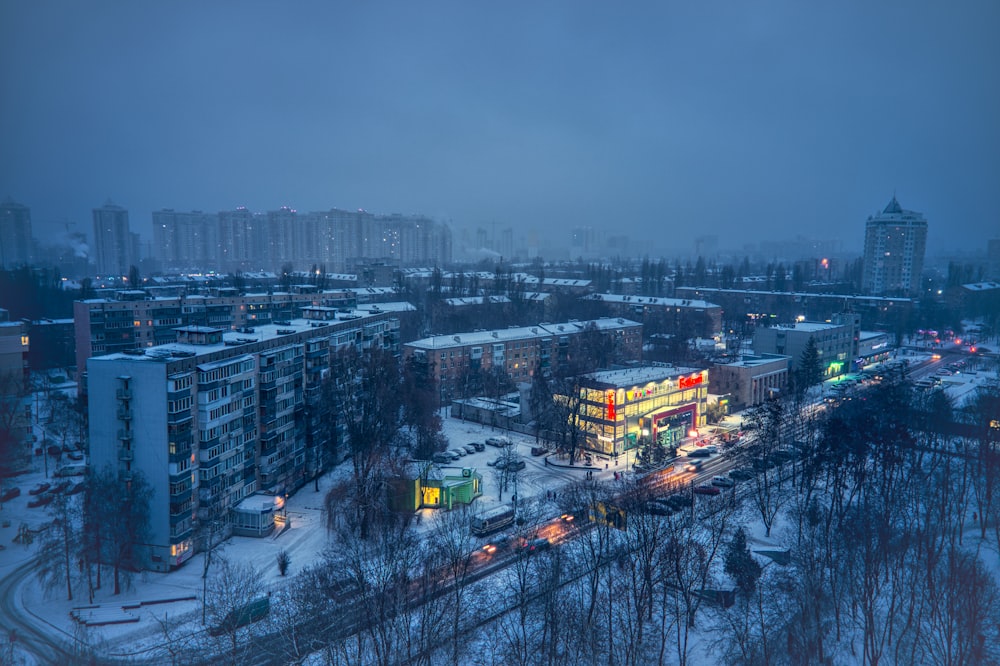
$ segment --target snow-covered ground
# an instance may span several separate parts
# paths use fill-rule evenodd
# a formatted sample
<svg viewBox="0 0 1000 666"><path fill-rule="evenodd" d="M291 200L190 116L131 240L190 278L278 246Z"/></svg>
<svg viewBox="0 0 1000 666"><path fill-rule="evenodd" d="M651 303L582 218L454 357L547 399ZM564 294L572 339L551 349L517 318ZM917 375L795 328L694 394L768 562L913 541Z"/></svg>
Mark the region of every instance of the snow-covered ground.
<svg viewBox="0 0 1000 666"><path fill-rule="evenodd" d="M200 629L203 557L199 553L177 570L167 574L143 572L134 577L131 588L114 596L108 579L92 603L108 607L189 597L193 599L140 607L131 611L139 621L87 628L87 641L92 645L105 645L110 652L123 655L138 654L164 641L158 618L189 619L193 630ZM233 562L251 563L263 573L265 586L276 590L282 582L276 563L277 552L284 550L290 555L289 576L320 558L331 537L325 527L323 500L336 475L348 473L349 462L321 480L319 492L309 483L288 499L286 508L291 528L263 538L231 537L216 553ZM447 417L443 426L451 448L501 434L511 439L527 467L518 474L518 501L546 501L547 492L584 477L585 470L545 465L543 458L530 456L533 438ZM0 578L13 575L33 557L36 544L24 545L12 542L22 523L35 530L50 520L45 507L28 508L29 489L44 481L54 484L52 463L46 477L40 458L35 459L33 472L11 479L7 485L21 488L21 496L3 504L0 520L4 526L0 530ZM67 600L64 587L46 593L30 574L19 587L14 601L21 615L45 630L68 639L80 637L80 628L70 614L74 608L90 605L85 589L75 591L73 601ZM484 451L468 455L450 465L475 468L483 475L484 495L473 502L477 511L511 501L512 487L500 496L492 469L486 462L496 457L500 449L488 446ZM627 463L624 457L616 462L599 460L593 469L594 477L612 479L616 471L625 471ZM439 510L423 509L416 529L431 529ZM554 502L551 510L558 515Z"/></svg>
<svg viewBox="0 0 1000 666"><path fill-rule="evenodd" d="M93 603L120 608L123 604L189 598L185 600L139 607L131 611L139 620L135 622L88 628L85 640L92 645L103 645L109 653L141 655L164 640L159 619L186 620L193 631L201 628L202 556L198 554L177 571L167 574L143 572L135 577L131 588L116 597L107 581ZM348 473L348 465L343 465L321 481L319 492L309 483L286 502L290 529L264 538L232 537L217 552L230 561L251 563L263 573L265 586L275 590L283 583L276 564L277 552L284 550L290 555L290 576L318 559L332 538L324 526L323 499L335 475ZM543 458L530 456L533 438L446 417L443 430L452 448L502 434L512 440L526 467L518 476L518 501L546 502L550 492L582 478L588 469L546 465ZM53 465L49 466L47 478L39 457L34 470L7 483L21 488L21 496L3 504L0 510L0 579L20 574L34 554L35 545L15 544L13 540L22 524L36 530L50 519L44 507L28 508L29 489L43 481L52 482ZM81 638L80 627L69 614L74 608L89 605L84 589L76 591L73 601L65 600L65 590L43 591L32 575L25 575L13 599L19 613L47 632L70 639ZM511 501L512 487L500 496L492 468L486 463L497 456L499 450L488 445L484 451L468 455L450 465L476 468L483 476L484 495L475 501L477 511ZM959 403L990 375L984 372L970 374L966 372L942 377L942 385ZM596 478L611 481L617 472L628 470L629 461L624 458L617 461L597 459L592 471ZM758 526L751 519L747 527L752 547L779 546L781 530L779 525L771 539L764 539ZM427 509L421 511L417 529L430 529L439 511ZM930 354L909 354L911 366L930 359ZM726 420L733 425L740 423L738 414ZM551 513L558 516L558 505L552 502Z"/></svg>

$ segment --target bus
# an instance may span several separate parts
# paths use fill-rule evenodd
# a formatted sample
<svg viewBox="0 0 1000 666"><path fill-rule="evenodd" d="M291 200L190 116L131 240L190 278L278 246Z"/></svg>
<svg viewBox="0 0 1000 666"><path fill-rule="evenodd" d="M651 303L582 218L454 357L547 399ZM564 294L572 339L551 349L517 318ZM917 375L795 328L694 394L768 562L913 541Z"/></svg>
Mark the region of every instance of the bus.
<svg viewBox="0 0 1000 666"><path fill-rule="evenodd" d="M485 536L503 529L513 524L515 515L513 506L506 505L491 509L478 516L473 517L471 523L471 531L473 535L480 536Z"/></svg>

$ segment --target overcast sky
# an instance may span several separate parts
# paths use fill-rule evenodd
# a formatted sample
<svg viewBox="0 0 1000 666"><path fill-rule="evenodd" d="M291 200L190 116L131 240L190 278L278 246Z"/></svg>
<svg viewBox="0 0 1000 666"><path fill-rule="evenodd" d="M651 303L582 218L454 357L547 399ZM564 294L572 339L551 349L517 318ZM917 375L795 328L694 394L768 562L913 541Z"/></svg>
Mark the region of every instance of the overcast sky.
<svg viewBox="0 0 1000 666"><path fill-rule="evenodd" d="M151 211L163 208L216 211L243 205L259 212L287 205L302 211L335 208L424 213L459 227L507 227L565 240L571 227L583 225L629 235L645 252L688 252L696 235L717 234L723 247L800 235L861 248L865 218L897 195L903 207L925 213L932 247L983 251L986 237L1000 237L1000 3L995 0L872 2L466 2L28 2L0 0L0 193L31 207L37 235L66 220L91 233L91 210L109 198L129 209L133 228L148 237Z"/></svg>

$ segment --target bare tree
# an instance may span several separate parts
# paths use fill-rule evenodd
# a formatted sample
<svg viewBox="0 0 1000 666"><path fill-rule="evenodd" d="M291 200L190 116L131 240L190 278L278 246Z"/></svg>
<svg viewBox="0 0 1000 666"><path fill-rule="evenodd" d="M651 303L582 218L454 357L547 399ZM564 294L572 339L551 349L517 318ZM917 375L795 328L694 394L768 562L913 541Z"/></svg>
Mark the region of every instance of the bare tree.
<svg viewBox="0 0 1000 666"><path fill-rule="evenodd" d="M397 358L389 351L377 347L362 351L351 348L338 352L337 389L335 393L343 415L352 465L355 490L353 498L356 525L362 538L366 538L374 521L385 513L383 480L381 474L383 460L401 425L402 403L400 392L401 382Z"/></svg>
<svg viewBox="0 0 1000 666"><path fill-rule="evenodd" d="M72 600L77 568L75 564L81 556L81 520L79 509L73 498L61 493L54 496L47 509L50 521L40 535L37 577L44 588L53 589L64 584L68 601Z"/></svg>
<svg viewBox="0 0 1000 666"><path fill-rule="evenodd" d="M776 517L786 497L781 490L781 479L782 471L779 465L774 464L774 453L783 447L785 434L785 404L779 400L771 398L765 401L765 403L750 410L743 420L743 426L746 433L745 442L738 455L757 470L750 483L753 501L760 515L766 531L769 537Z"/></svg>
<svg viewBox="0 0 1000 666"><path fill-rule="evenodd" d="M25 414L25 401L29 392L21 374L16 372L0 372L0 478L6 478L22 468L28 459L29 448L26 443L29 424Z"/></svg>
<svg viewBox="0 0 1000 666"><path fill-rule="evenodd" d="M208 617L211 634L219 637L227 646L229 664L237 664L250 654L251 644L245 637L251 632L250 623L253 618L250 612L251 604L267 597L266 591L263 584L261 572L250 564L233 562L222 559L208 586Z"/></svg>
<svg viewBox="0 0 1000 666"><path fill-rule="evenodd" d="M114 594L120 594L122 587L130 585L132 573L143 568L145 555L142 545L148 542L151 489L143 474L137 471L131 473L131 478L122 478L110 467L92 471L88 480L84 505L85 548L96 547L97 562L109 565L112 569L114 584Z"/></svg>

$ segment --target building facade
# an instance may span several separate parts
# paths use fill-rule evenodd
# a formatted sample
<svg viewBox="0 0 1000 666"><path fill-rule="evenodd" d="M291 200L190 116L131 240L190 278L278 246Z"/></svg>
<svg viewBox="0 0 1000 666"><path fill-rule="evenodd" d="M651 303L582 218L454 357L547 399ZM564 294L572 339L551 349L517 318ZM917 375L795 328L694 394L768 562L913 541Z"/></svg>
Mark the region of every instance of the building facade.
<svg viewBox="0 0 1000 666"><path fill-rule="evenodd" d="M540 324L536 326L469 332L425 338L405 344L403 349L404 359L413 357L426 366L426 370L440 388L442 401L467 395L464 384L471 374L492 369L501 369L512 382L530 382L537 367L546 372L565 362L573 339L591 329L610 342L615 357L620 361L641 361L642 345L642 325L631 320L606 318L587 321L574 321L557 324Z"/></svg>
<svg viewBox="0 0 1000 666"><path fill-rule="evenodd" d="M200 325L233 330L299 318L303 307L322 306L353 307L356 299L350 290L330 290L313 293L240 293L233 289L219 289L212 293L165 297L150 297L145 290L122 290L114 293L113 297L74 301L74 320L77 368L79 372L85 371L87 359L92 356L170 343L176 340L175 328L184 325Z"/></svg>
<svg viewBox="0 0 1000 666"><path fill-rule="evenodd" d="M363 257L402 265L439 264L450 263L452 256L452 236L448 226L421 215L376 215L363 210L351 211L338 210L303 212L287 207L256 214L241 206L235 210L209 214L196 211L187 213L166 210L153 213L154 255L165 267L181 269L214 265L224 271L278 270L287 263L296 269L307 269L314 264L338 272L347 271L352 263Z"/></svg>
<svg viewBox="0 0 1000 666"><path fill-rule="evenodd" d="M166 269L189 270L194 269L201 270L218 265L219 256L219 216L198 211L182 212L167 209L152 213L153 246L153 256Z"/></svg>
<svg viewBox="0 0 1000 666"><path fill-rule="evenodd" d="M95 469L113 468L124 485L140 471L152 487L150 543L144 544L150 569L165 571L183 564L196 551L195 530L200 521L218 521L227 533L232 526L232 509L254 493L263 492L278 497L294 491L321 470L318 442L305 437L314 421L326 417L322 410L307 410L309 393L334 367L336 354L342 349L379 347L398 351L398 318L387 307L378 312L309 313L314 316L235 332L209 326L187 325L176 329L177 343L97 357L88 360L91 464ZM402 311L413 308L407 304L395 304Z"/></svg>
<svg viewBox="0 0 1000 666"><path fill-rule="evenodd" d="M626 369L602 371L583 375L580 379L581 401L577 422L584 439L584 448L600 455L619 456L647 442L672 448L693 429L705 425L709 379L707 370L659 365L642 365ZM556 396L556 400L566 400L567 396Z"/></svg>
<svg viewBox="0 0 1000 666"><path fill-rule="evenodd" d="M0 269L12 269L19 266L33 264L35 244L32 232L30 208L15 202L9 198L5 198L0 204Z"/></svg>
<svg viewBox="0 0 1000 666"><path fill-rule="evenodd" d="M862 289L865 294L892 296L918 296L920 292L922 271L926 247L927 222L921 213L902 209L894 195L889 203L880 214L869 217L866 223Z"/></svg>
<svg viewBox="0 0 1000 666"><path fill-rule="evenodd" d="M833 377L851 371L853 359L857 356L857 343L859 332L858 320L855 315L849 314L833 318L832 323L807 322L769 327L760 327L755 330L753 341L753 349L757 355L767 354L784 355L790 357L789 368L794 371L800 361L810 339L815 343L824 377Z"/></svg>
<svg viewBox="0 0 1000 666"><path fill-rule="evenodd" d="M131 266L137 266L139 262L139 248L138 235L130 231L128 211L108 201L104 206L93 210L94 245L96 265L99 276L127 276Z"/></svg>
<svg viewBox="0 0 1000 666"><path fill-rule="evenodd" d="M739 361L713 366L711 374L710 390L713 394L730 396L730 409L737 410L760 404L775 393L784 391L788 383L788 377L790 357L785 355L769 354L752 355L748 354L742 356Z"/></svg>

